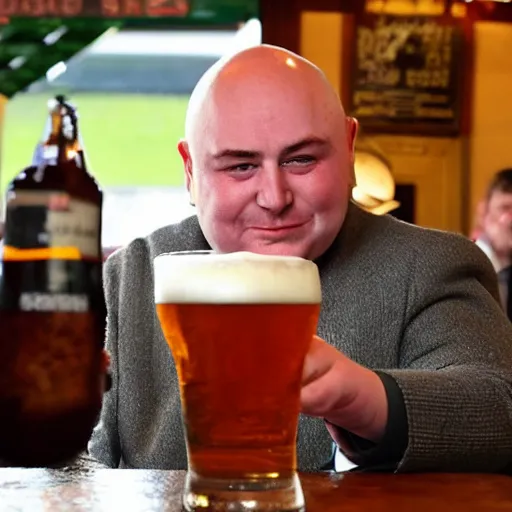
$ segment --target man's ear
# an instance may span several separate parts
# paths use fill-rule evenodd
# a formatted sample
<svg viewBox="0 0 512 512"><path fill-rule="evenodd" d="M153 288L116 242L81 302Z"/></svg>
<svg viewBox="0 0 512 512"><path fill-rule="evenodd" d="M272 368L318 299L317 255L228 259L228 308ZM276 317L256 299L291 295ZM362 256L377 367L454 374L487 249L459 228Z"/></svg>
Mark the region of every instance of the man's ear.
<svg viewBox="0 0 512 512"><path fill-rule="evenodd" d="M355 160L355 146L359 125L357 119L347 116L346 119L346 131L348 147L349 151L349 155L351 163L353 164Z"/></svg>
<svg viewBox="0 0 512 512"><path fill-rule="evenodd" d="M193 171L192 159L190 153L188 143L184 140L180 140L178 144L178 150L182 159L184 168L185 175L185 179L186 187L189 193L190 201L191 205L195 206L196 202L195 193Z"/></svg>
<svg viewBox="0 0 512 512"><path fill-rule="evenodd" d="M349 163L351 174L349 183L351 188L356 187L355 164L355 146L358 129L359 125L357 120L355 118L347 116L345 120L346 124L346 128L347 146L348 153Z"/></svg>

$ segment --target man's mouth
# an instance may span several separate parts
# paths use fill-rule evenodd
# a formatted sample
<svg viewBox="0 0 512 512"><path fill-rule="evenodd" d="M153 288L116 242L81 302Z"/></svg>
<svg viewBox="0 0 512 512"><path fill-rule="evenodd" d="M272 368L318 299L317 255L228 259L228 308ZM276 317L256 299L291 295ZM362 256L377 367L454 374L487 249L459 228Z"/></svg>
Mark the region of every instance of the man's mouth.
<svg viewBox="0 0 512 512"><path fill-rule="evenodd" d="M264 238L271 240L284 239L290 237L296 237L301 233L301 229L305 227L310 221L291 222L271 224L263 224L250 226L249 230Z"/></svg>
<svg viewBox="0 0 512 512"><path fill-rule="evenodd" d="M295 223L279 224L273 225L251 226L251 229L266 232L273 233L277 233L284 232L296 229L304 226L307 222L299 222Z"/></svg>

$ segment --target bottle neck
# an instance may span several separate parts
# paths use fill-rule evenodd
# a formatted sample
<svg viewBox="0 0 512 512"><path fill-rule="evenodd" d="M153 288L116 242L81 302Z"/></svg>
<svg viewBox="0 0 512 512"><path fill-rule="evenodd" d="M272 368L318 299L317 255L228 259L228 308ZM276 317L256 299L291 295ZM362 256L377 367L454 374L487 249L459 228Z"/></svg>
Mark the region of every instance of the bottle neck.
<svg viewBox="0 0 512 512"><path fill-rule="evenodd" d="M53 165L61 164L73 161L81 168L84 168L84 158L79 136L75 110L69 105L64 103L59 105L51 111L46 123L43 139L43 143L39 145L34 154L33 160L33 164L38 165L42 163Z"/></svg>

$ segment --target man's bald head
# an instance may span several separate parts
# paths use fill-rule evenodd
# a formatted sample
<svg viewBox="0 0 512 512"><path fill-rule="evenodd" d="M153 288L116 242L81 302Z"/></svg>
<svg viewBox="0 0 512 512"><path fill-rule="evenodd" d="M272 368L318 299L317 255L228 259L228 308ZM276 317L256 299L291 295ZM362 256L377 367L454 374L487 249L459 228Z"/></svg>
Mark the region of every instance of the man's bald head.
<svg viewBox="0 0 512 512"><path fill-rule="evenodd" d="M185 137L192 149L195 144L197 132L201 133L205 124L205 117L218 112L216 107L220 99L228 97L228 101L234 101L233 92L238 97L245 98L245 103L255 103L270 95L275 96L281 91L286 98L292 92L298 93L306 99L315 100L318 107L329 113L330 120L338 125L339 137L345 137L345 114L339 98L321 70L309 61L298 55L285 49L269 45L260 45L219 60L202 76L191 95L188 106L185 125Z"/></svg>

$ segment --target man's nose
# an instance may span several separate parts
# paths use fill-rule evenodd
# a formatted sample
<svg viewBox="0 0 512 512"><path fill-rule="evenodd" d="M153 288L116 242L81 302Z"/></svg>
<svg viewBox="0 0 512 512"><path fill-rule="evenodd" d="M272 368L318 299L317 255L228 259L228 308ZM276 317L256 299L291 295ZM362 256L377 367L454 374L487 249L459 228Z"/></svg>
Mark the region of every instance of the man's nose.
<svg viewBox="0 0 512 512"><path fill-rule="evenodd" d="M285 174L276 164L260 170L260 179L259 188L256 199L257 203L260 207L269 211L275 214L279 214L289 206L293 201L293 195L288 185Z"/></svg>

